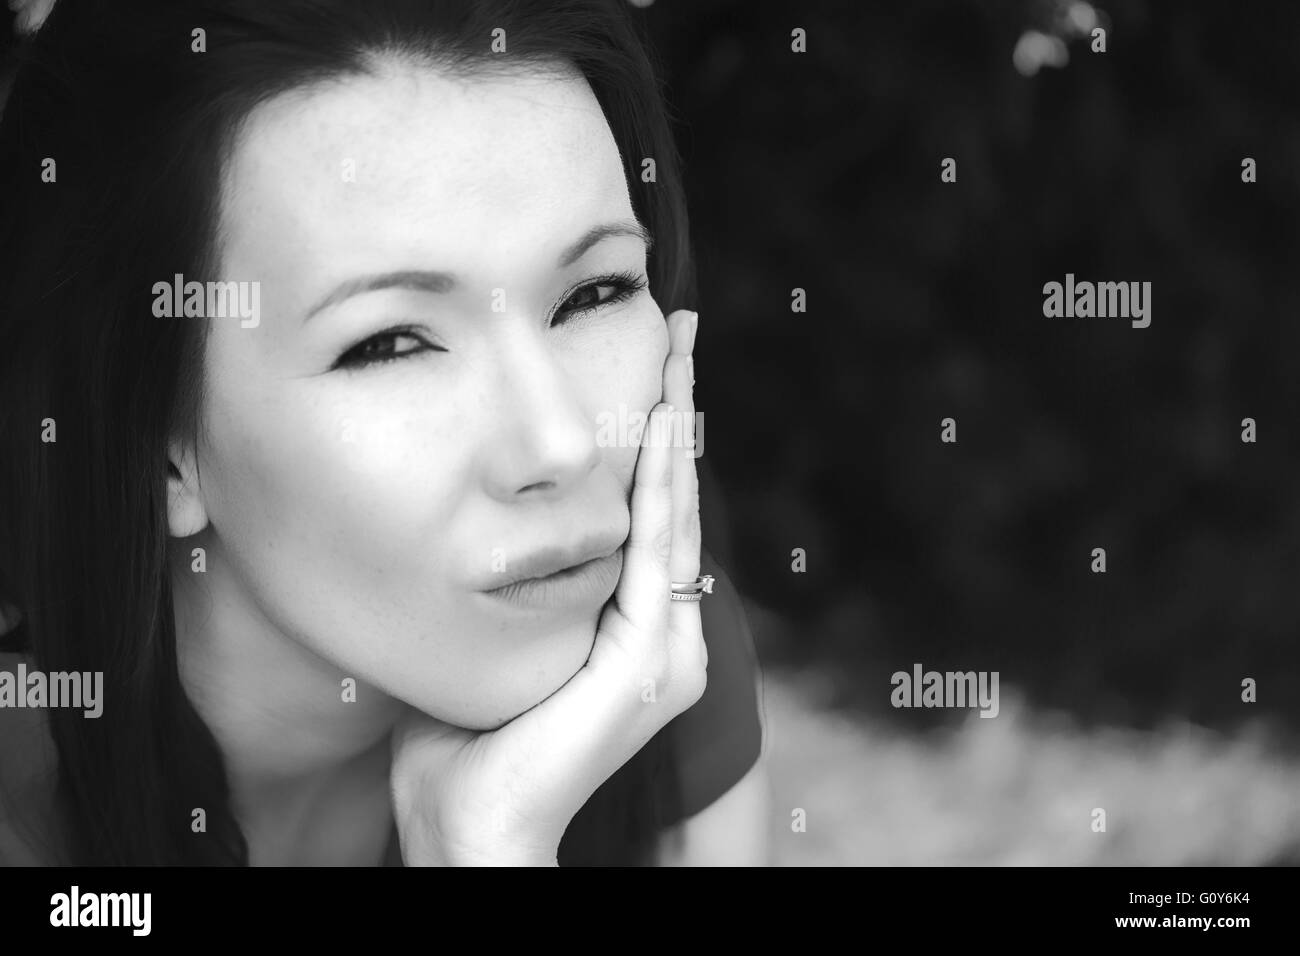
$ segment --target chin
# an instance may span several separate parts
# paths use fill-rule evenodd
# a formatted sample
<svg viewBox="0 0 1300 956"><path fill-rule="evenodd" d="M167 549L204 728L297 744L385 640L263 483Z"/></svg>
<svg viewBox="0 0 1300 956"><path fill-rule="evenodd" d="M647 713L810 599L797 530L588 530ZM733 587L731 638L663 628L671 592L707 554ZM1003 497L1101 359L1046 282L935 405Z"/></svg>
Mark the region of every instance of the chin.
<svg viewBox="0 0 1300 956"><path fill-rule="evenodd" d="M482 676L473 692L462 686L455 690L461 701L451 714L441 715L447 709L446 700L412 704L448 722L473 731L490 731L501 727L540 704L558 691L587 663L594 641L597 619L595 615L589 624L570 628L564 632L548 634L531 653L513 656L501 662L494 674Z"/></svg>

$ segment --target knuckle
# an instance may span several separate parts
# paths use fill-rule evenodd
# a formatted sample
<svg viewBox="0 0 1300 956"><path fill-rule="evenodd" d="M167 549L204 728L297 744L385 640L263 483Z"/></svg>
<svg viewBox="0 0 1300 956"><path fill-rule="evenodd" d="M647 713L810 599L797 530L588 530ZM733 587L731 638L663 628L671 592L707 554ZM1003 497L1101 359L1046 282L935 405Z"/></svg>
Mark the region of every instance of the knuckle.
<svg viewBox="0 0 1300 956"><path fill-rule="evenodd" d="M693 544L699 541L701 534L701 520L698 508L698 495L693 495L686 514L682 517L681 528L688 544Z"/></svg>
<svg viewBox="0 0 1300 956"><path fill-rule="evenodd" d="M672 553L674 534L670 525L657 530L652 537L650 543L650 555L657 566L667 567Z"/></svg>
<svg viewBox="0 0 1300 956"><path fill-rule="evenodd" d="M670 665L671 675L667 680L674 696L683 711L692 706L702 697L707 685L707 671L705 656L695 642L691 642L687 645L676 648Z"/></svg>
<svg viewBox="0 0 1300 956"><path fill-rule="evenodd" d="M681 669L674 677L674 685L681 697L684 705L683 710L691 707L701 699L707 686L707 669L698 660L694 663Z"/></svg>
<svg viewBox="0 0 1300 956"><path fill-rule="evenodd" d="M660 470L655 480L655 487L661 493L665 493L672 488L674 480L673 468L670 461L668 467L665 467Z"/></svg>

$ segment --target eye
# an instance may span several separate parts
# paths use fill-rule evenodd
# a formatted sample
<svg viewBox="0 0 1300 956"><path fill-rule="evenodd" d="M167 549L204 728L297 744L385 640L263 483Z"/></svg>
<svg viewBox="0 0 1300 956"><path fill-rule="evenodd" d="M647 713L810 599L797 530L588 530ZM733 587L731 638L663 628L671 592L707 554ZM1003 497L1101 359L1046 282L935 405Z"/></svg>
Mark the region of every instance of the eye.
<svg viewBox="0 0 1300 956"><path fill-rule="evenodd" d="M555 314L552 326L563 324L571 317L593 312L601 307L625 301L633 297L646 287L648 283L645 277L631 272L622 272L596 278L582 285L568 296L561 307ZM603 298L599 294L600 289L614 290Z"/></svg>
<svg viewBox="0 0 1300 956"><path fill-rule="evenodd" d="M334 364L333 368L357 369L398 360L427 351L447 351L440 347L431 345L419 335L409 330L396 329L377 334L348 349Z"/></svg>

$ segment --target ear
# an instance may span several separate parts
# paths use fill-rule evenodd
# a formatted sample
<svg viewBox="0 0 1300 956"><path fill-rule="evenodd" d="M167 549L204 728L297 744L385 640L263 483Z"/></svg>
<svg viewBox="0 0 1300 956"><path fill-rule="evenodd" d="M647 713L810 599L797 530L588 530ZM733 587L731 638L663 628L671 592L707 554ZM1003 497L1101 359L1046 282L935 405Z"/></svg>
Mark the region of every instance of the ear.
<svg viewBox="0 0 1300 956"><path fill-rule="evenodd" d="M208 521L198 478L197 457L192 446L174 440L169 443L168 514L169 533L174 537L184 538L198 533L208 526Z"/></svg>

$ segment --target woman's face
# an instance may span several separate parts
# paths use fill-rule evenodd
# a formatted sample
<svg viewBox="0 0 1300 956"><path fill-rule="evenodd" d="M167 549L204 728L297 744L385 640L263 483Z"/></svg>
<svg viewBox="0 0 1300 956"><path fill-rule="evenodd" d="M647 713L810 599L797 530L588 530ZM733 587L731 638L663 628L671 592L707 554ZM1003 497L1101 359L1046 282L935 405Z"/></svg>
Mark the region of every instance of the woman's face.
<svg viewBox="0 0 1300 956"><path fill-rule="evenodd" d="M663 314L649 293L602 277L623 272L644 283L647 250L642 238L625 230L579 245L594 227L636 225L616 144L590 88L578 76L452 80L424 69L395 67L381 77L354 78L268 101L251 114L227 168L222 210L222 278L261 284L257 325L235 318L213 318L205 356L206 393L198 460L211 549L256 611L282 633L350 675L448 722L478 729L499 725L547 697L585 664L601 606L615 587L629 522L627 502L637 451L634 441L601 439L600 423L645 414L659 400L667 337ZM488 594L531 566L529 557L551 548L574 549L558 561L615 553L580 580Z"/></svg>

